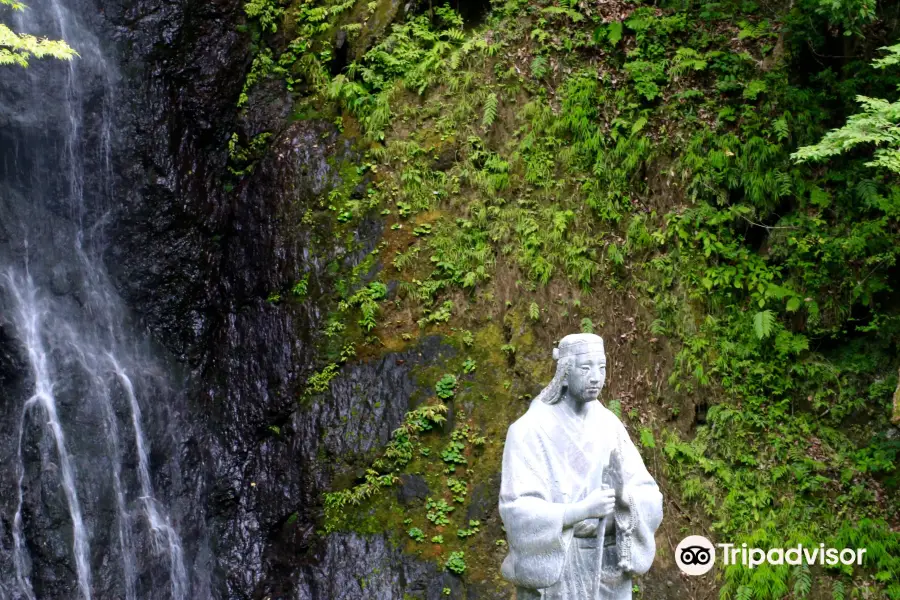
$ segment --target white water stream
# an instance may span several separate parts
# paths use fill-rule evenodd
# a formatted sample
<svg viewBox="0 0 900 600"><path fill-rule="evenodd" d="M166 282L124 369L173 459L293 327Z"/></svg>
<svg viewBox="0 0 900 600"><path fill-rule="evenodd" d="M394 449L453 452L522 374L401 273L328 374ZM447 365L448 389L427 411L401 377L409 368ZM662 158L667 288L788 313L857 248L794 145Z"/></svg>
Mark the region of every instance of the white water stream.
<svg viewBox="0 0 900 600"><path fill-rule="evenodd" d="M36 600L29 524L42 504L29 505L26 486L36 478L25 458L27 444L34 444L35 426L52 439L52 457L43 451L41 471L57 471L70 523L72 582L83 600L95 598L95 572L102 567L92 550L93 534L87 509L97 499L90 497L91 486L78 474L93 457L72 455L72 439L96 433L81 431L79 420L64 417L82 410L102 415L105 455L97 461L112 467L92 477L106 477L115 497L118 570L125 600L137 600L137 582L146 564L135 545L144 527L154 553L168 565L169 598L183 600L190 595L181 539L164 506L155 497L141 402L142 388L134 377L155 369L150 359L137 352L124 323L124 309L108 278L101 259L103 214L114 201L112 146L115 72L104 57L97 36L60 0L30 1L28 11L17 13L14 30L64 38L81 56L65 66L41 70L54 78L38 81L22 78L22 93L31 95L27 110L35 114L16 114L16 121L31 127L49 114L62 116L40 151L57 154L62 186L47 185L40 172L28 172L34 161L23 160L18 179L29 183L23 193L24 200L57 212L63 206L67 225L47 235L46 224L21 221L23 256L0 256L0 306L6 307L0 318L20 345L29 373L29 392L21 398L16 475L17 506L12 521L15 596ZM63 267L72 289L70 298L47 287ZM49 236L56 247L69 248L65 261L40 246ZM117 410L127 409L131 432L120 428ZM4 597L4 581L0 576L0 598ZM138 482L129 491L126 481ZM62 91L48 96L48 88ZM54 100L63 106L47 106ZM86 206L87 195L95 203Z"/></svg>

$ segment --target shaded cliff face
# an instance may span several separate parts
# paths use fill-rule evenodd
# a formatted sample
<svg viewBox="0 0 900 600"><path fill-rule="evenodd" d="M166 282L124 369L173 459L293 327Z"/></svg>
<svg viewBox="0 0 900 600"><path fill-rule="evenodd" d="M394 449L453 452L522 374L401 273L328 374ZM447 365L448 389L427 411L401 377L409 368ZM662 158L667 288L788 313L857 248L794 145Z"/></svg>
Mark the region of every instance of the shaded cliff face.
<svg viewBox="0 0 900 600"><path fill-rule="evenodd" d="M236 125L235 102L246 68L247 40L235 32L242 3L226 2L135 9L108 18L125 26L120 45L127 48L124 69L135 73L128 109L134 161L123 168L135 185L118 221L115 241L106 256L120 291L159 340L189 370L187 392L189 406L175 460L181 465L182 479L173 483L173 502L186 540L193 540L193 573L209 573L208 581L195 580L198 597L336 597L326 590L345 588L355 575L314 567L323 549L314 544L313 524L320 495L335 465L386 441L408 408L410 358L386 357L380 364L347 373L348 384L334 383L333 393L297 411L297 386L314 367L310 338L324 316L315 294L306 303L276 304L265 300L273 290L286 289L308 272L313 290L327 289L326 263L336 258L348 270L373 248L380 231L373 222L359 232L352 248L345 248L299 225L304 210L339 180L335 165L355 158L348 142L338 137L331 126L314 122L288 124L288 98L264 94L249 111L250 118L279 133L253 175L234 187L228 186L226 143ZM379 597L392 597L407 568L383 542L374 542L378 552L357 543L372 561L393 565L396 576ZM159 24L161 35L155 36L140 24ZM277 435L268 426L280 422Z"/></svg>

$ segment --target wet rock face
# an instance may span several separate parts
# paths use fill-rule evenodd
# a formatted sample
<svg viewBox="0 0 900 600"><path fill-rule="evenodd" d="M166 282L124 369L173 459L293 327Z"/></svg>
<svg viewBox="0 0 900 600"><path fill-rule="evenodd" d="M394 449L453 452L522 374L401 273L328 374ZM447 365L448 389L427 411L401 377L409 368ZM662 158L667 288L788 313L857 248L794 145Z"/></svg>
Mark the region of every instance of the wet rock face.
<svg viewBox="0 0 900 600"><path fill-rule="evenodd" d="M134 317L136 335L147 335L164 372L158 393L145 400L144 426L153 488L181 536L192 598L400 598L405 593L440 599L444 587L459 588L458 580L393 548L385 538L335 535L321 541L314 533L321 495L337 472L351 473L382 447L424 390L418 388L411 371L453 352L432 337L410 351L344 367L326 392L300 407L297 393L316 364L313 340L327 309L329 278L324 267L336 258L347 271L360 262L381 238L380 220L363 220L349 250L328 233L310 231L300 224L303 212L340 180L337 165L357 160L351 145L328 122L290 120L290 98L279 84L263 84L252 95L245 115L235 107L250 60L249 36L239 33L244 1L99 0L100 10L81 7L117 67L113 168L116 205L109 207L104 261L115 288ZM24 506L35 593L43 600L68 599L79 593L72 571L71 521L57 471L55 448L36 417L23 428L23 461L38 468L27 468ZM84 514L92 535L93 597L101 600L125 598L115 528L115 494L109 483L110 463L84 461L79 486L94 500ZM249 137L264 130L274 133L268 150L249 177L239 179L228 174L227 142L235 130ZM30 382L21 349L0 323L0 397L27 398ZM90 425L67 434L73 455L102 456L104 414L80 413L78 403L61 407L72 421ZM136 598L170 598L168 572L164 559L144 558L136 582ZM11 580L11 523L0 518L0 599L17 598ZM303 303L267 302L271 292L288 290L305 273L318 293ZM123 448L135 447L128 433L129 413L119 390L111 404ZM78 297L76 280L62 271L49 274L45 285L58 297ZM155 557L145 523L134 527L136 555ZM17 424L21 404L0 401L0 424ZM0 449L4 464L13 466L17 440L2 435ZM134 456L123 468L123 487L135 496ZM3 481L15 479L14 467L0 465ZM3 507L16 506L9 491L0 490ZM13 239L0 229L0 245Z"/></svg>
<svg viewBox="0 0 900 600"><path fill-rule="evenodd" d="M195 598L397 598L416 588L437 599L443 589L433 565L420 564L390 547L384 539L337 535L324 542L313 534L321 497L336 469L348 469L386 443L417 394L410 370L450 351L433 338L412 351L344 368L329 391L298 408L298 389L315 365L311 341L327 308L313 299L301 305L265 301L271 292L288 289L306 272L312 288L327 290L326 264L335 257L349 270L373 248L381 235L379 221L365 221L358 230L355 250L324 247L300 223L304 210L340 180L335 165L356 159L349 143L330 124L314 121L288 122L290 101L280 86L265 85L252 95L247 114L239 121L235 106L249 58L247 39L236 32L244 2L224 1L175 5L152 0L131 6L109 7L105 15L117 27L116 43L124 49L122 188L129 193L116 218L107 262L120 293L168 355L174 373L183 372L186 403L164 434L173 438L172 455L160 454L154 474L183 536ZM272 143L250 176L236 182L227 172L227 139L235 131L273 131ZM358 582L380 564L384 575L363 589Z"/></svg>
<svg viewBox="0 0 900 600"><path fill-rule="evenodd" d="M368 538L353 534L335 534L328 538L318 564L306 567L301 571L296 593L293 597L299 600L323 600L335 598L363 598L392 599L402 598L407 594L429 600L438 600L448 597L442 593L445 586L459 592L459 580L446 573L441 573L435 565L412 560L398 549L393 547L383 537Z"/></svg>

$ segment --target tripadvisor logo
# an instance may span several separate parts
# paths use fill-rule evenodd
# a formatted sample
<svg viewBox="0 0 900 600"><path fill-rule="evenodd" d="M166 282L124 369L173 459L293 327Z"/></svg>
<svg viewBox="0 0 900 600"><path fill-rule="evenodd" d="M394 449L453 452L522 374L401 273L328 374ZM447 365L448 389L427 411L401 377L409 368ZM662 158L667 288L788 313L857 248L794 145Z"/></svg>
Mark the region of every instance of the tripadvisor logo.
<svg viewBox="0 0 900 600"><path fill-rule="evenodd" d="M675 562L682 572L689 575L702 575L711 570L715 562L716 548L720 549L723 565L741 565L751 569L764 564L777 565L812 565L816 564L834 566L840 563L847 565L861 565L866 552L865 548L854 549L846 548L839 550L835 548L826 548L824 543L816 547L807 547L801 544L788 548L772 548L768 550L750 547L745 543L738 545L731 543L720 543L715 545L703 536L693 535L685 538L678 545L675 552Z"/></svg>
<svg viewBox="0 0 900 600"><path fill-rule="evenodd" d="M715 559L715 548L711 542L705 537L697 535L693 535L685 538L677 545L675 552L675 558L677 566L686 574L691 575L701 575L706 573L711 570L714 565Z"/></svg>

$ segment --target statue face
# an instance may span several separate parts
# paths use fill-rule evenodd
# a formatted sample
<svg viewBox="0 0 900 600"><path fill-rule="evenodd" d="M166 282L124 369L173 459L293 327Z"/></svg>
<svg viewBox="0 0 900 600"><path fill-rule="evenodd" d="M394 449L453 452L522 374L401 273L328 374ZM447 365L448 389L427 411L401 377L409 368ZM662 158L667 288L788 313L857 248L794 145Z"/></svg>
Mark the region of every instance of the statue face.
<svg viewBox="0 0 900 600"><path fill-rule="evenodd" d="M606 368L606 359L603 352L576 354L574 366L569 370L567 384L567 394L580 403L584 403L597 400L605 382Z"/></svg>

